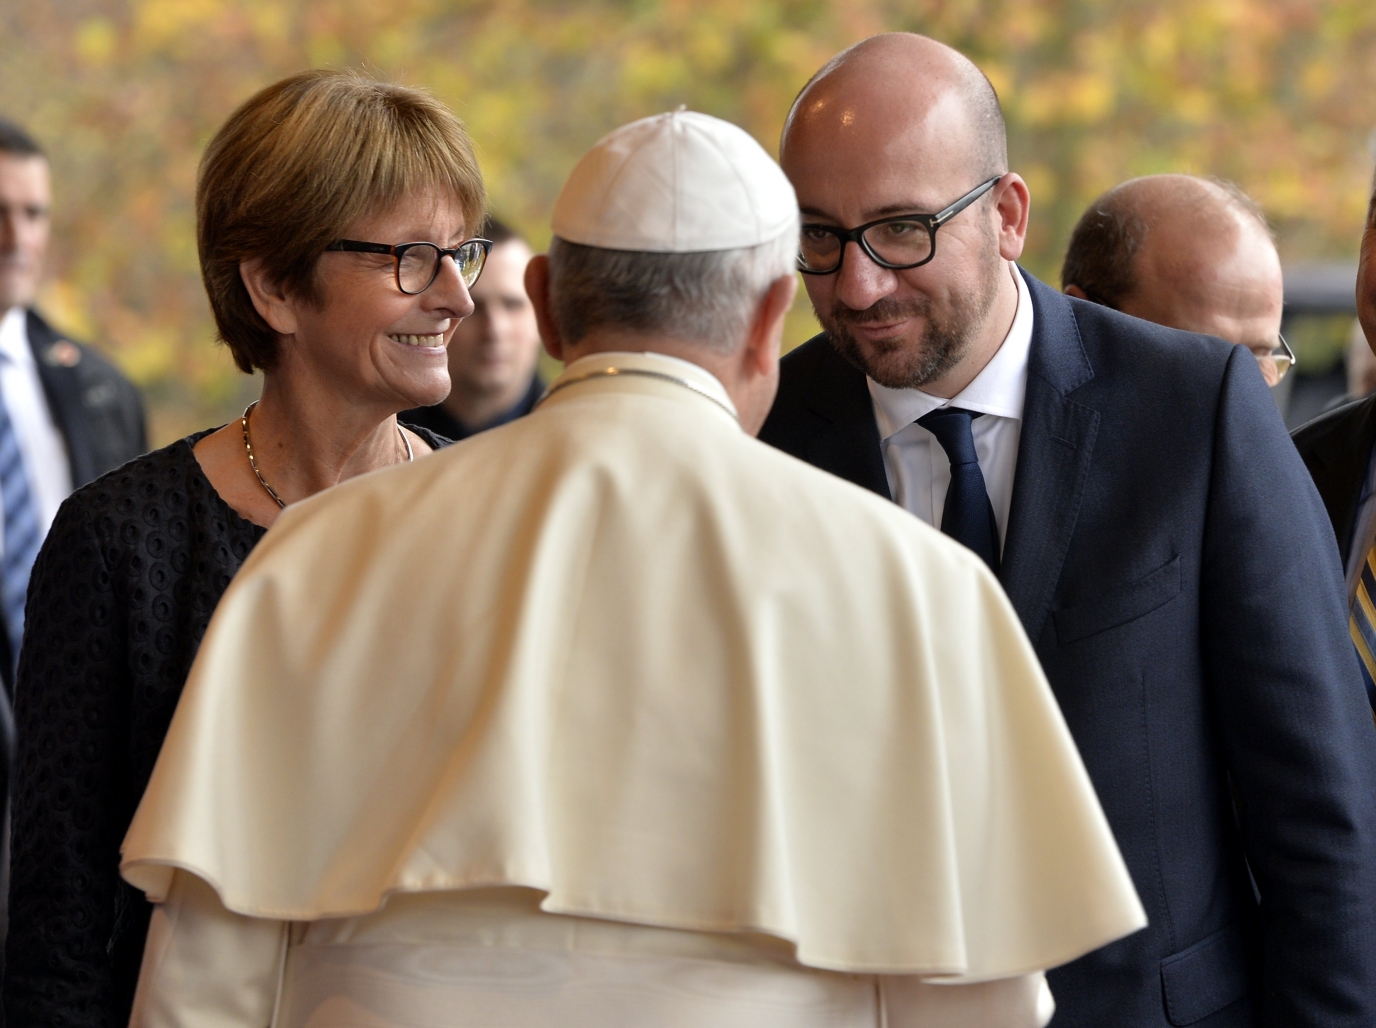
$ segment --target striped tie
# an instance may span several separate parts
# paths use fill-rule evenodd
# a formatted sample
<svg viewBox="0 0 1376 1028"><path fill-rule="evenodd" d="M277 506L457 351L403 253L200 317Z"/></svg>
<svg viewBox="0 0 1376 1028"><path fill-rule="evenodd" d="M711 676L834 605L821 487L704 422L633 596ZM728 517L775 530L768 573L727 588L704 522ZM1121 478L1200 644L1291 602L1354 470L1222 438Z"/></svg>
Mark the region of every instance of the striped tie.
<svg viewBox="0 0 1376 1028"><path fill-rule="evenodd" d="M0 498L3 502L3 557L0 561L0 603L10 640L13 659L17 662L22 634L26 594L31 571L40 547L41 540L28 480L25 474L16 433L4 403L0 400Z"/></svg>
<svg viewBox="0 0 1376 1028"><path fill-rule="evenodd" d="M1359 577L1349 619L1350 635L1357 651L1367 694L1372 707L1376 712L1376 602L1376 543L1368 552Z"/></svg>

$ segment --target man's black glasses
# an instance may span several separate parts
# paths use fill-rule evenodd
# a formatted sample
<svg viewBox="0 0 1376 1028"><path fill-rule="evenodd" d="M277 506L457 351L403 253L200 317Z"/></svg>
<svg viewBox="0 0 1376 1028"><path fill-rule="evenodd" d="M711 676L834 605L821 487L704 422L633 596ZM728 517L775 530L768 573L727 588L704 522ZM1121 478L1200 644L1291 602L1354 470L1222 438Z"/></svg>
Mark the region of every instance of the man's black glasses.
<svg viewBox="0 0 1376 1028"><path fill-rule="evenodd" d="M937 229L989 191L1004 175L998 175L982 183L936 214L909 214L883 218L852 229L844 229L827 225L806 223L802 226L797 269L804 274L823 275L836 272L840 267L847 243L856 242L876 265L893 270L903 270L923 266L935 257Z"/></svg>
<svg viewBox="0 0 1376 1028"><path fill-rule="evenodd" d="M414 295L425 291L438 275L442 259L447 256L453 260L465 285L469 288L476 283L494 243L488 239L474 238L447 249L430 242L415 242L392 245L344 239L335 241L326 247L326 251L337 251L387 254L394 258L397 285L403 293Z"/></svg>

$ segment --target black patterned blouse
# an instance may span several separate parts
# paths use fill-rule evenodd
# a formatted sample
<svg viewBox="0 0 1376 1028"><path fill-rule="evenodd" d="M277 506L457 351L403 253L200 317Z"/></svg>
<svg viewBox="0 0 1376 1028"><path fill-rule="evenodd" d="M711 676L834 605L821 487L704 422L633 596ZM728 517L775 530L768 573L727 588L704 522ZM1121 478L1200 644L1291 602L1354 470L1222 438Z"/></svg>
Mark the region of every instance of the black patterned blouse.
<svg viewBox="0 0 1376 1028"><path fill-rule="evenodd" d="M195 655L219 598L265 530L236 515L209 483L191 449L207 430L137 459L75 492L60 508L33 570L15 703L18 749L14 783L10 917L3 998L7 1028L123 1028L127 1025L152 907L118 876L118 849L145 788ZM448 442L423 429L415 430L435 448Z"/></svg>

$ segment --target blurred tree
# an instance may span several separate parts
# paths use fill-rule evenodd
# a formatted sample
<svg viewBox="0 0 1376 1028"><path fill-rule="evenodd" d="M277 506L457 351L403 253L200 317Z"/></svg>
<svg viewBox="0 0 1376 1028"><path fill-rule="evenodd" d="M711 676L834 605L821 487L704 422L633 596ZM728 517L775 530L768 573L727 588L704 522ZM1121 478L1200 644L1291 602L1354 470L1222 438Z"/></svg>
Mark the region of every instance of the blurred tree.
<svg viewBox="0 0 1376 1028"><path fill-rule="evenodd" d="M348 65L431 90L461 114L477 141L494 208L543 243L554 195L574 161L597 137L624 121L684 104L740 123L773 152L788 105L805 80L837 50L874 32L897 28L925 32L964 50L991 76L1008 111L1013 167L1029 179L1035 203L1027 267L1054 282L1064 241L1084 205L1097 193L1130 175L1176 170L1234 178L1268 209L1287 259L1352 256L1369 189L1368 133L1376 119L1376 6L1368 0L591 0L49 0L39 4L8 0L0 9L0 104L39 135L52 154L57 190L53 280L44 301L59 323L103 346L150 392L157 443L230 416L255 389L216 345L196 263L192 208L196 163L214 128L253 90L303 67ZM803 302L788 327L795 344L814 329Z"/></svg>

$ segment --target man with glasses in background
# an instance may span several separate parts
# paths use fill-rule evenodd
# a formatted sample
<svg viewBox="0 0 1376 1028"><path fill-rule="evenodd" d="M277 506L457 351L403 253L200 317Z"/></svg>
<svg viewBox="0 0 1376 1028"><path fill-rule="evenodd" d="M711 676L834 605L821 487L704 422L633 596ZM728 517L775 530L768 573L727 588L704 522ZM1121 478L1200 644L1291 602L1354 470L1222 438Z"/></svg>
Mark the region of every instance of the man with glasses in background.
<svg viewBox="0 0 1376 1028"><path fill-rule="evenodd" d="M1179 174L1163 174L1132 179L1109 190L1090 205L1074 229L1061 271L1064 292L1160 325L1217 337L1248 348L1255 356L1267 385L1275 387L1293 363L1293 355L1280 333L1283 302L1282 267L1262 209L1233 183Z"/></svg>
<svg viewBox="0 0 1376 1028"><path fill-rule="evenodd" d="M803 89L786 121L780 156L804 213L799 266L824 332L782 360L779 395L760 438L894 501L972 548L995 570L1040 657L1148 912L1148 928L1050 973L1058 1028L1370 1025L1376 1022L1376 750L1348 628L1341 570L1322 506L1250 352L1209 337L1162 327L1058 293L1017 268L1028 226L1029 188L1009 167L1000 103L984 75L959 53L920 35L890 34L864 41L831 61Z"/></svg>

